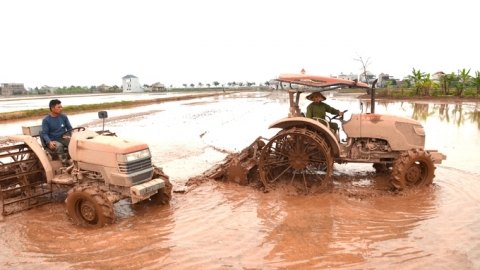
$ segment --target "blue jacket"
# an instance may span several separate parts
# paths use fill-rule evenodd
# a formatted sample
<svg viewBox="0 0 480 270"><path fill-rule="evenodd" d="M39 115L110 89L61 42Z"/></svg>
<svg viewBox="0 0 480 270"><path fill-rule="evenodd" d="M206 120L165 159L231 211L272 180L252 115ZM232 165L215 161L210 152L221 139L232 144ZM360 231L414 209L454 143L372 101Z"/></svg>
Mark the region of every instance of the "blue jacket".
<svg viewBox="0 0 480 270"><path fill-rule="evenodd" d="M61 113L58 117L52 117L49 113L42 121L42 135L47 145L51 141L56 141L62 139L63 135L67 132L72 132L73 128L72 127L67 116Z"/></svg>

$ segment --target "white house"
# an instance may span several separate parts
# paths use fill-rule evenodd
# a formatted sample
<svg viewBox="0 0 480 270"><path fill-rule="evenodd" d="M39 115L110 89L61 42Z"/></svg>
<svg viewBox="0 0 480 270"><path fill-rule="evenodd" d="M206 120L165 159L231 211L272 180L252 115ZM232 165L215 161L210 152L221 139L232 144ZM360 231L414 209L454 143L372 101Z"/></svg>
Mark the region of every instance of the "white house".
<svg viewBox="0 0 480 270"><path fill-rule="evenodd" d="M122 78L123 82L123 92L142 92L144 91L141 86L139 82L138 78L132 75L127 75Z"/></svg>
<svg viewBox="0 0 480 270"><path fill-rule="evenodd" d="M367 83L367 78L368 80L368 84L371 85L376 78L376 76L372 73L369 71L365 71L367 72L362 72L359 76L359 78L360 82Z"/></svg>
<svg viewBox="0 0 480 270"><path fill-rule="evenodd" d="M345 74L343 74L343 71L341 74L337 76L340 79L344 79L353 81L354 80L358 80L358 75L356 74L350 73L349 75Z"/></svg>

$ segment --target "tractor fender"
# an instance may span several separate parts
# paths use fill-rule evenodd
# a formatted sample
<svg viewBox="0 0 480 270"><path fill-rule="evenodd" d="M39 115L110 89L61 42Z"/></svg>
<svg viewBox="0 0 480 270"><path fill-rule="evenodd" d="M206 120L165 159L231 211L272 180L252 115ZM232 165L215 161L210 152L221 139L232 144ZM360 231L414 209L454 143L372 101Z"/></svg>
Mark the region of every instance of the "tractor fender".
<svg viewBox="0 0 480 270"><path fill-rule="evenodd" d="M53 178L54 174L52 167L48 158L45 152L37 140L33 137L29 135L11 135L7 137L9 138L7 139L20 142L22 142L28 145L35 154L41 163L45 171L46 175L47 183L50 183Z"/></svg>
<svg viewBox="0 0 480 270"><path fill-rule="evenodd" d="M323 134L331 148L334 157L339 157L340 153L340 146L335 136L327 127L315 120L310 118L302 117L291 117L289 118L284 118L276 121L269 126L269 128L275 128L288 129L293 127L306 128L313 131L317 132L319 134Z"/></svg>

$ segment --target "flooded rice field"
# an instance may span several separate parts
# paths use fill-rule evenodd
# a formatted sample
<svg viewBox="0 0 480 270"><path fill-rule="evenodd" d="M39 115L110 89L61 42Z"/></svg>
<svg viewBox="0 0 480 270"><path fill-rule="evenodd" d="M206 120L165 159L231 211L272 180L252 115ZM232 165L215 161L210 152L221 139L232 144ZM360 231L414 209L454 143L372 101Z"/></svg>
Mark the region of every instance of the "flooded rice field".
<svg viewBox="0 0 480 270"><path fill-rule="evenodd" d="M65 192L56 191L53 203L13 215L0 218L0 268L5 269L309 269L335 268L340 269L480 269L480 172L478 159L480 151L480 104L473 102L443 104L390 101L377 101L376 112L413 118L421 122L426 132L426 148L438 150L447 155L447 160L436 166L434 184L428 187L401 192L378 192L376 183L387 176L377 175L370 164L337 164L328 189L325 193L311 196L296 196L274 191L267 193L245 186L211 180L195 186L188 186L185 193L174 193L169 206L155 206L142 203L131 205L126 199L115 204L117 219L113 225L99 229L89 229L71 224L65 212ZM184 187L186 182L224 159L228 153L240 151L259 136L271 137L279 131L267 127L273 122L288 115L288 94L279 92L259 92L255 93L239 93L223 96L150 105L139 108L109 110L105 128L116 132L119 136L139 139L149 143L154 164L164 169L175 188ZM360 112L358 100L354 96L332 95L326 102L339 110L348 110L345 117ZM96 112L69 116L73 126L86 126L95 130L103 129ZM17 122L0 123L0 137L21 132L21 126L40 124L41 119ZM303 112L310 101L303 99L300 104ZM363 101L364 110L369 110L368 101Z"/></svg>

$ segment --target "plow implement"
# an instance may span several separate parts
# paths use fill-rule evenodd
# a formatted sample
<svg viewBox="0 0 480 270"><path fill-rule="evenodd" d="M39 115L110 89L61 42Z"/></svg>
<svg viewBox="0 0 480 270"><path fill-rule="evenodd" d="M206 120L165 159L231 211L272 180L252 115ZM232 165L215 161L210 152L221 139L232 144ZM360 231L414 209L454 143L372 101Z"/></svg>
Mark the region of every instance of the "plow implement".
<svg viewBox="0 0 480 270"><path fill-rule="evenodd" d="M26 144L21 143L4 146L0 148L0 182L1 190L0 195L2 206L2 215L7 215L51 202L52 196L52 188L50 184L47 184L44 171L39 160L32 149ZM38 199L42 196L42 200Z"/></svg>
<svg viewBox="0 0 480 270"><path fill-rule="evenodd" d="M222 180L226 180L237 183L241 185L248 185L251 172L254 172L257 167L260 154L268 139L259 136L254 142L240 152L228 155L223 162L214 166L202 174L205 177L211 179Z"/></svg>

